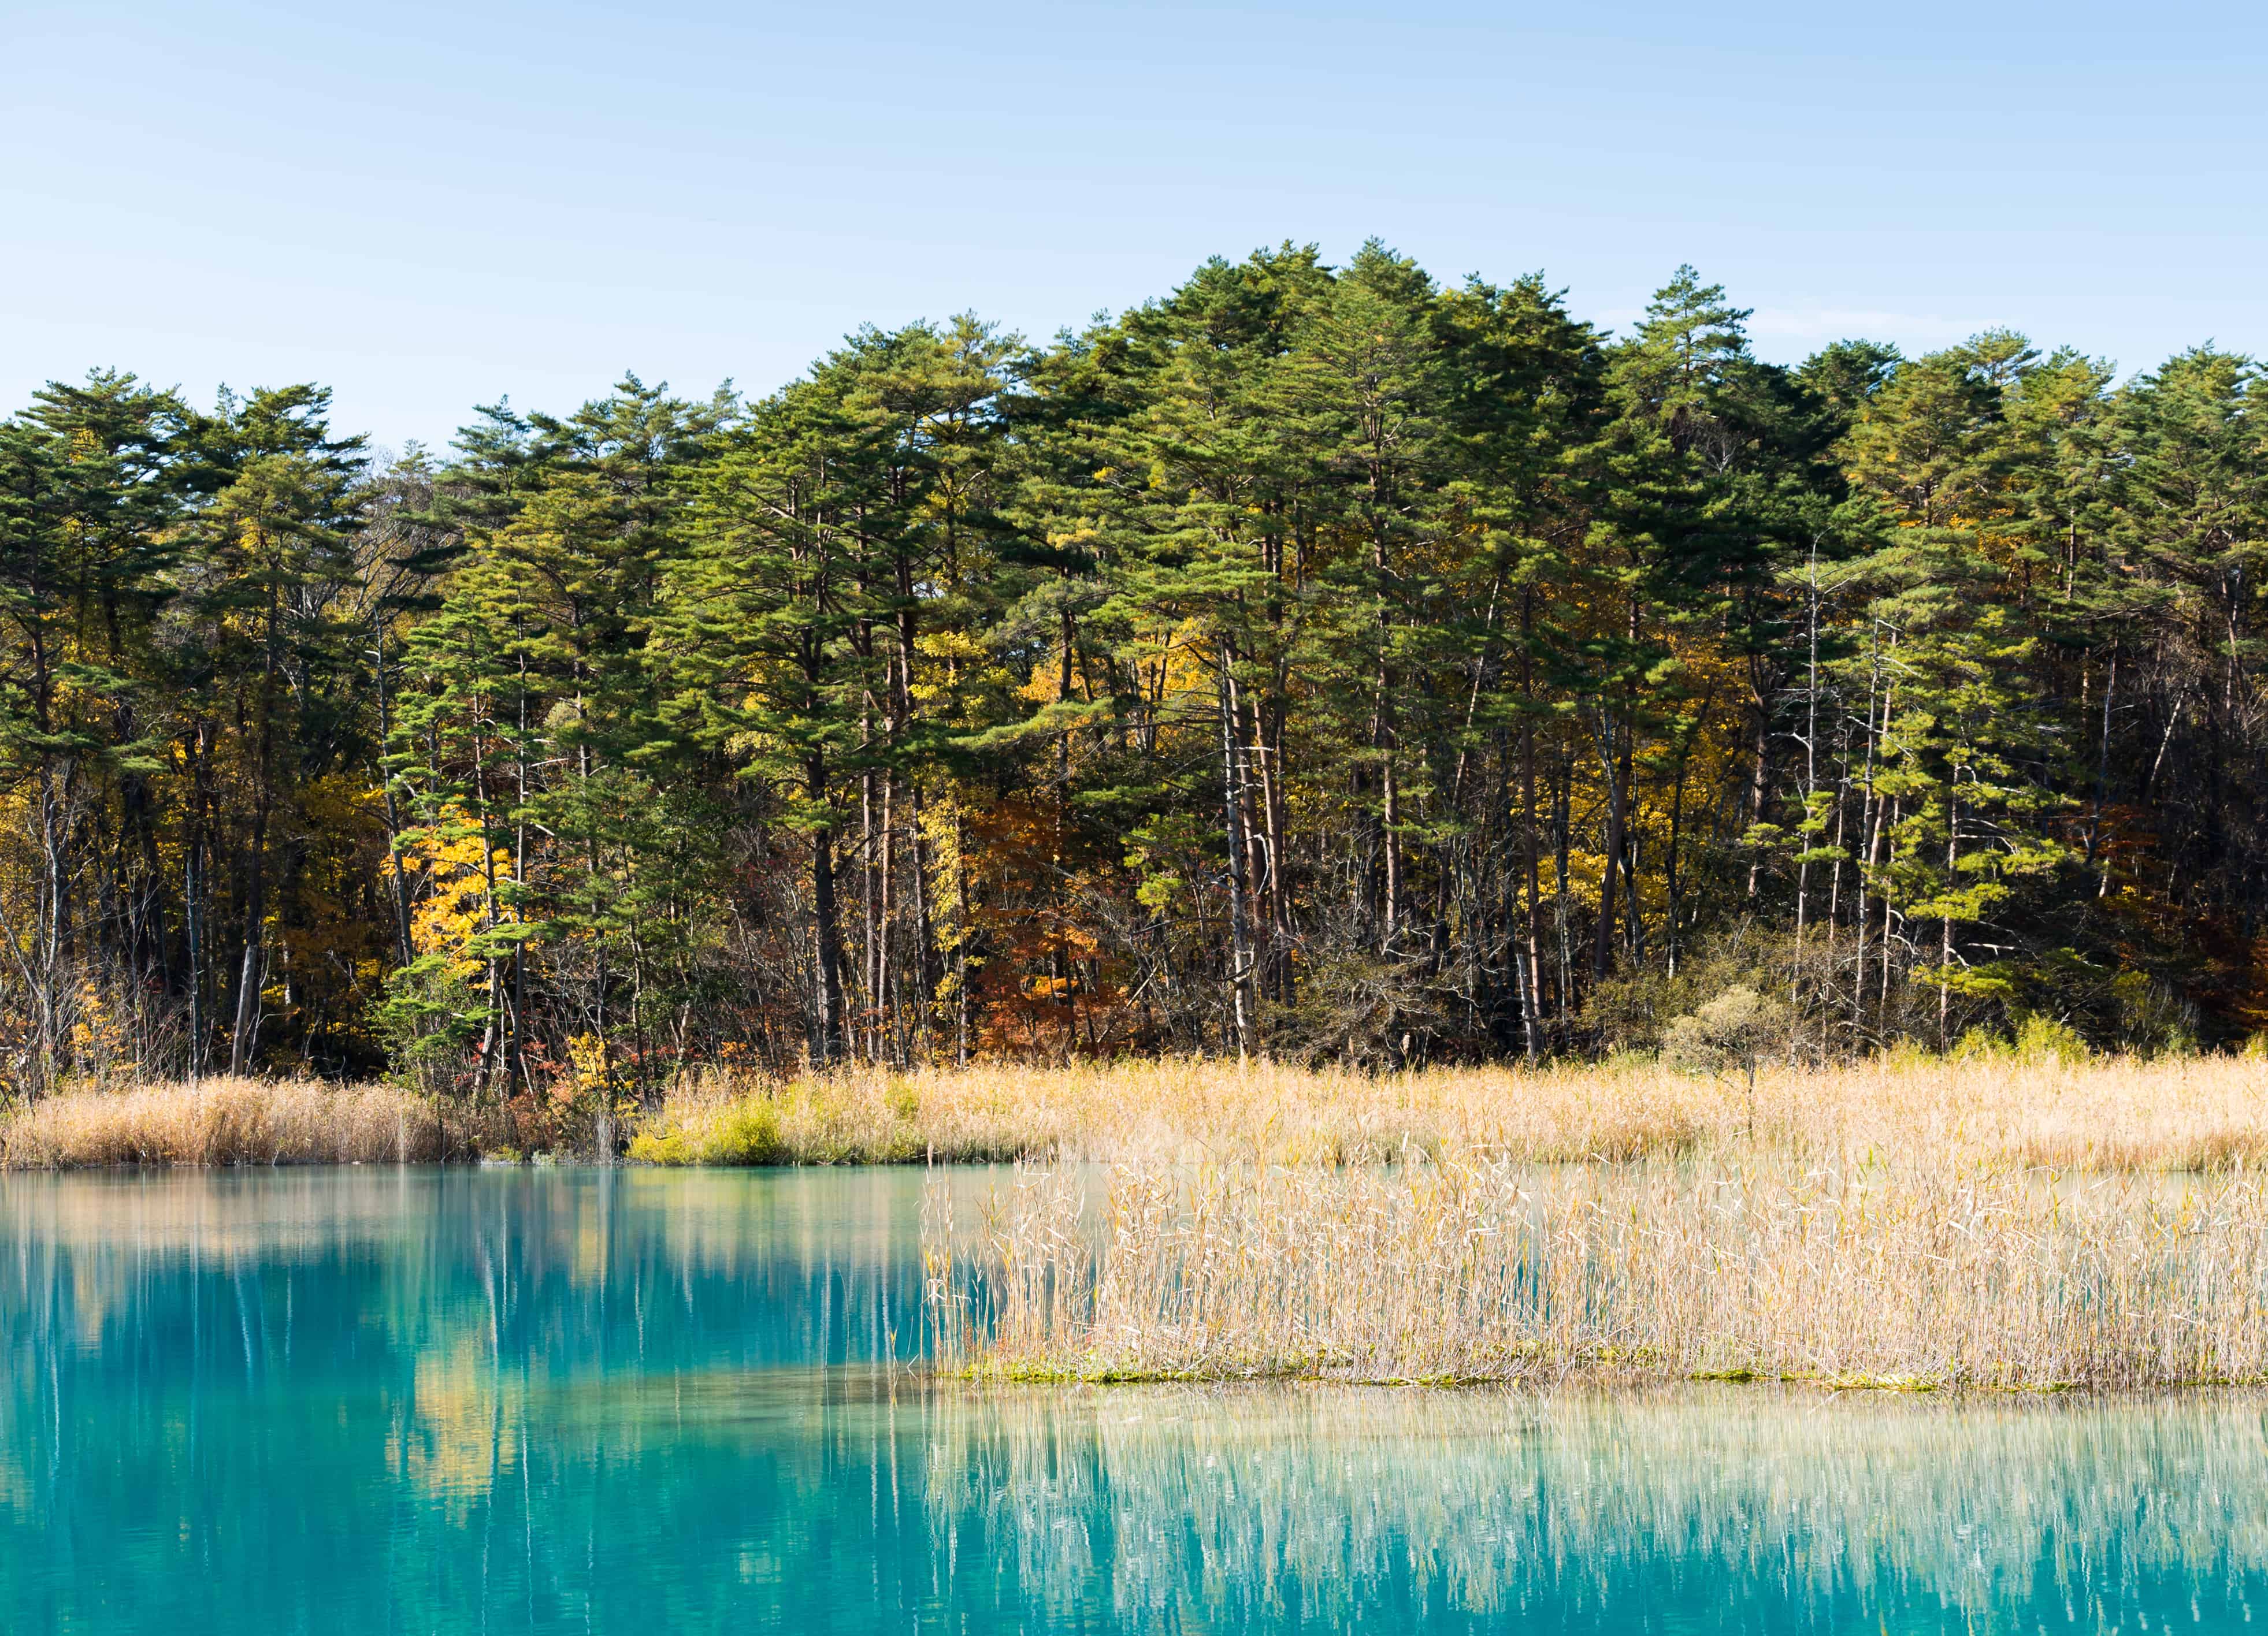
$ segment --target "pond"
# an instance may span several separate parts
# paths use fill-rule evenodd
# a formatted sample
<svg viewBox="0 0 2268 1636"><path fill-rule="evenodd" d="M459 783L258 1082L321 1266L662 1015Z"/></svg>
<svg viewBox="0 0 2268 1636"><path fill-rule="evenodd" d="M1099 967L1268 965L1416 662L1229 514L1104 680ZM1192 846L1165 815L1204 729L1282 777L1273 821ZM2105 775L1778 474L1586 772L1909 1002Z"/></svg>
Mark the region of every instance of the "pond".
<svg viewBox="0 0 2268 1636"><path fill-rule="evenodd" d="M204 1632L1136 1631L1912 1632L2238 1628L2268 1606L2268 1405L2236 1392L2130 1400L1898 1399L1730 1385L1604 1393L1451 1393L1363 1389L969 1389L933 1386L902 1367L920 1347L920 1172L348 1170L0 1177L0 1631Z"/></svg>

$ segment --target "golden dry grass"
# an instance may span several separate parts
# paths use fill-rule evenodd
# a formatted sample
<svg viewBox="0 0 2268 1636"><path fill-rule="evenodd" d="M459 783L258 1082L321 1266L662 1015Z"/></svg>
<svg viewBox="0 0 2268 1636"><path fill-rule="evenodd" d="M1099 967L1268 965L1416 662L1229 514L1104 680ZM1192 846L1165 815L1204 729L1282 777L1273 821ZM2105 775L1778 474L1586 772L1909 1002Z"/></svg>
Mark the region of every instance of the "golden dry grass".
<svg viewBox="0 0 2268 1636"><path fill-rule="evenodd" d="M1547 1067L1447 1069L1390 1077L1257 1063L1182 1060L843 1073L778 1087L716 1074L690 1075L632 1133L631 1158L659 1163L892 1163L1040 1157L1105 1161L1138 1155L1191 1163L1233 1157L1296 1165L1363 1165L1442 1150L1534 1163L1616 1163L1721 1152L1831 1155L1864 1150L2077 1169L2183 1172L2250 1168L2268 1158L2268 1063L2256 1058L1940 1060L1911 1055L1825 1069L1775 1068L1762 1074L1752 1102L1742 1081L1687 1075L1643 1059ZM208 1079L196 1087L158 1083L65 1095L0 1112L0 1165L297 1163L469 1156L490 1137L477 1113L448 1111L444 1133L433 1105L391 1087Z"/></svg>
<svg viewBox="0 0 2268 1636"><path fill-rule="evenodd" d="M424 1162L473 1151L470 1134L407 1091L383 1085L335 1086L317 1082L210 1078L195 1084L159 1083L62 1094L14 1108L0 1117L0 1168L43 1169L142 1164L192 1165Z"/></svg>
<svg viewBox="0 0 2268 1636"><path fill-rule="evenodd" d="M2268 1377L2268 1192L2261 1174L2263 1063L2238 1058L2073 1063L2003 1059L1895 1061L1764 1077L1751 1104L1744 1083L1683 1078L1642 1065L1369 1082L1225 1070L1164 1117L1136 1098L1168 1070L1123 1070L1112 1097L1090 1089L1081 1135L1057 1160L1025 1167L979 1223L933 1218L925 1239L939 1341L946 1362L976 1376L1109 1380L1285 1376L1375 1381L1479 1381L1589 1373L1788 1376L1867 1385L2139 1386ZM1103 1178L1068 1160L1108 1159Z"/></svg>
<svg viewBox="0 0 2268 1636"><path fill-rule="evenodd" d="M2177 1183L2132 1173L2061 1179L2013 1165L1808 1164L1784 1156L1545 1167L1455 1155L1397 1167L1174 1166L1136 1160L1109 1167L1106 1184L1062 1165L1024 1166L972 1232L938 1212L926 1236L934 1317L945 1361L976 1375L1085 1379L1304 1377L1453 1383L1598 1373L1793 1378L1866 1385L2145 1386L2268 1378L2268 1187L2251 1173Z"/></svg>
<svg viewBox="0 0 2268 1636"><path fill-rule="evenodd" d="M1684 1075L1644 1060L1547 1067L1451 1069L1389 1077L1256 1063L1175 1060L887 1073L869 1070L770 1089L712 1075L688 1082L644 1128L644 1155L664 1163L938 1162L1048 1155L1102 1162L1135 1154L1187 1162L1236 1156L1287 1164L1356 1165L1443 1150L1538 1163L1613 1162L1726 1151L1830 1155L1867 1149L2075 1168L2191 1171L2256 1164L2268 1154L2268 1061L2234 1057L2029 1060L2011 1056L1951 1060L1911 1055L1825 1069L1775 1068L1762 1075L1752 1103L1742 1081Z"/></svg>

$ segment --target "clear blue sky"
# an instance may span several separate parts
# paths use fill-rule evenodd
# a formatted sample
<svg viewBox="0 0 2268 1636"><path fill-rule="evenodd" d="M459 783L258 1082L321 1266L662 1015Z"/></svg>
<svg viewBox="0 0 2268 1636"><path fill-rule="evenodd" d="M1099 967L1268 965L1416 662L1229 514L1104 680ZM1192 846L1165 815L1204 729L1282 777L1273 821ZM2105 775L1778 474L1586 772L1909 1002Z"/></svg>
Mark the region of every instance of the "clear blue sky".
<svg viewBox="0 0 2268 1636"><path fill-rule="evenodd" d="M445 441L475 400L569 407L630 368L687 391L776 386L850 328L973 309L1036 336L1164 291L1207 254L1310 239L1337 259L1375 234L1446 278L1544 269L1583 317L1625 324L1676 263L1689 260L1750 307L1758 349L1789 360L1846 333L1926 348L2000 323L2139 369L2198 341L2268 353L2268 7L2253 3L1912 3L1178 5L656 4L0 3L0 74L10 154L0 177L0 401L12 407L40 380L113 364L194 392L313 378L335 386L339 422L391 444Z"/></svg>

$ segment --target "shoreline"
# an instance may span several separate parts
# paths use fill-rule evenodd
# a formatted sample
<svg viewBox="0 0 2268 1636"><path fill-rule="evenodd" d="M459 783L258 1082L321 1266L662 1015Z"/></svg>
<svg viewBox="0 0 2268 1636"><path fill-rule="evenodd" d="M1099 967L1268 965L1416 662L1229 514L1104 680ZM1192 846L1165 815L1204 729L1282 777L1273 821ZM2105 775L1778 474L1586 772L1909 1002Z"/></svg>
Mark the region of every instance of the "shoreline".
<svg viewBox="0 0 2268 1636"><path fill-rule="evenodd" d="M2032 1060L1904 1060L1760 1075L1756 1088L1626 1062L1533 1071L1448 1070L1387 1078L1268 1065L1181 1061L839 1076L780 1086L696 1079L628 1126L624 1168L1002 1165L992 1178L923 1188L919 1247L936 1373L976 1381L1055 1385L1279 1380L1457 1387L1588 1376L1803 1384L1827 1390L2036 1392L2268 1385L2268 1143L2258 1093L2268 1069L2254 1059ZM511 1148L513 1109L438 1108L397 1088L241 1080L74 1094L0 1113L0 1164L24 1170L573 1163L590 1150L529 1155Z"/></svg>
<svg viewBox="0 0 2268 1636"><path fill-rule="evenodd" d="M1960 1058L1896 1054L1822 1067L1771 1066L1755 1082L1679 1073L1650 1060L1429 1070L1388 1076L1252 1061L1150 1060L902 1071L858 1069L781 1084L716 1073L687 1075L644 1111L625 1101L616 1111L618 1162L661 1166L968 1163L1166 1156L1194 1163L1239 1158L1301 1167L1351 1168L1449 1152L1494 1158L1610 1167L1649 1159L1712 1154L1876 1155L1900 1161L2005 1163L2076 1173L2210 1174L2268 1166L2268 1060L2235 1056L2068 1059L2003 1053ZM581 1162L597 1157L592 1105L563 1091L475 1104L434 1099L392 1084L210 1078L74 1090L0 1109L0 1170L254 1163Z"/></svg>

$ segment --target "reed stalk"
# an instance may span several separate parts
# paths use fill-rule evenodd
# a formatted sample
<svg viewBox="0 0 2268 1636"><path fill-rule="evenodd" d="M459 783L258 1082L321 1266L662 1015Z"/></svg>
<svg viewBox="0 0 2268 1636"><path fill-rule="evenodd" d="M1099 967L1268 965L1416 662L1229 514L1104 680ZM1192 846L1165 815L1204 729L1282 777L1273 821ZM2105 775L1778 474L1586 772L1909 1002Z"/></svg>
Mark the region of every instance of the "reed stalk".
<svg viewBox="0 0 2268 1636"><path fill-rule="evenodd" d="M927 1252L932 1321L941 1365L971 1376L1102 1381L1291 1377L1447 1383L1603 1375L1800 1379L1868 1386L2146 1387L2268 1378L2268 1185L2250 1168L2189 1179L1859 1152L1822 1163L1771 1151L1544 1166L1465 1150L1345 1170L1226 1161L1191 1166L1135 1158L1092 1175L1055 1163L1020 1167L974 1232L933 1221Z"/></svg>

